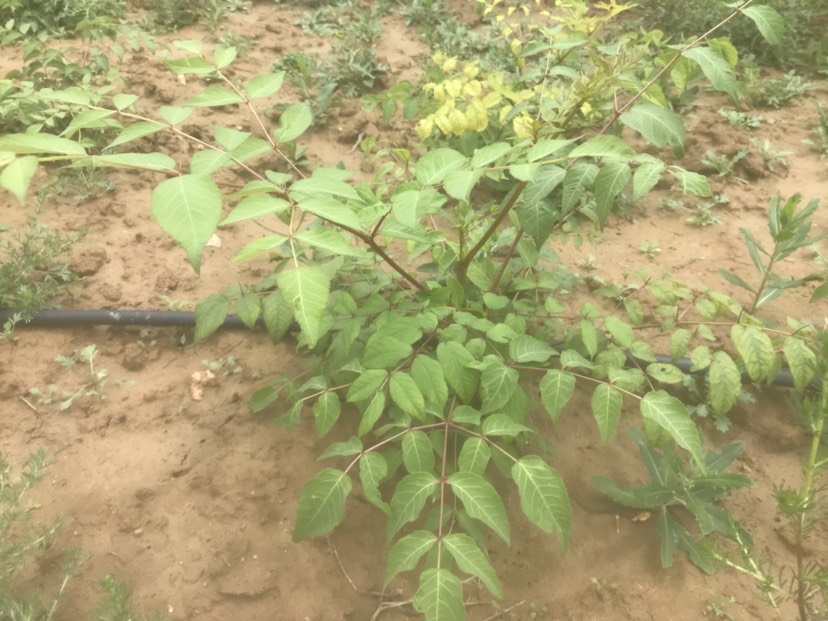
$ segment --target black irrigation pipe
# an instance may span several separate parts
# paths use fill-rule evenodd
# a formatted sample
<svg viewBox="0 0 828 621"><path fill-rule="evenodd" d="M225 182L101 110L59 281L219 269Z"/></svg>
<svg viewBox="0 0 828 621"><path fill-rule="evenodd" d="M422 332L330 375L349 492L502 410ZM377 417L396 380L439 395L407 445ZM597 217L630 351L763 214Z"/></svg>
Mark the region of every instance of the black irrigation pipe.
<svg viewBox="0 0 828 621"><path fill-rule="evenodd" d="M49 310L34 313L29 320L18 324L35 327L51 327L62 328L78 326L109 325L135 326L172 327L191 328L195 326L195 313L190 311L130 310ZM692 371L693 362L687 358L681 358L674 360L668 355L656 354L656 363L674 366L686 374L699 375L706 371ZM782 368L771 383L776 386L794 387L793 377L789 369ZM237 315L227 315L220 329L248 329ZM627 360L627 368L643 368L651 363L631 356ZM17 313L14 311L0 311L0 325L11 319ZM750 377L744 372L742 376L742 383L752 383ZM290 326L290 331L298 331L299 327L295 322ZM562 350L562 346L555 344L556 349Z"/></svg>

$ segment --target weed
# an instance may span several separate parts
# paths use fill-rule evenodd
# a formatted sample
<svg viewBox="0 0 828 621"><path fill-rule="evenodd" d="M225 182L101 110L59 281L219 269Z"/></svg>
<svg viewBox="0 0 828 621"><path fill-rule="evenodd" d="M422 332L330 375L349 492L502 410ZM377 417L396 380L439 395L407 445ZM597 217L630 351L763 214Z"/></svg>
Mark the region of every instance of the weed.
<svg viewBox="0 0 828 621"><path fill-rule="evenodd" d="M638 249L641 253L647 256L648 258L653 259L661 253L661 249L657 241L642 241Z"/></svg>
<svg viewBox="0 0 828 621"><path fill-rule="evenodd" d="M705 167L716 172L717 176L722 177L734 177L736 165L749 153L749 149L741 149L732 155L717 154L710 150L706 152L701 161Z"/></svg>
<svg viewBox="0 0 828 621"><path fill-rule="evenodd" d="M761 125L763 118L761 115L753 115L735 110L719 109L718 114L727 120L730 125L735 128L748 129L758 129Z"/></svg>
<svg viewBox="0 0 828 621"><path fill-rule="evenodd" d="M792 71L779 78L771 78L760 82L758 86L751 89L749 93L752 102L756 105L766 107L780 108L793 99L803 96L811 85L803 80L801 76Z"/></svg>
<svg viewBox="0 0 828 621"><path fill-rule="evenodd" d="M100 584L104 592L103 598L90 614L90 620L95 621L162 621L167 617L160 613L146 615L136 611L132 602L132 591L128 582L119 580L111 574L107 574L101 581Z"/></svg>
<svg viewBox="0 0 828 621"><path fill-rule="evenodd" d="M715 590L711 590L710 597L704 610L704 615L719 619L725 619L733 621L734 617L728 608L737 603L736 599L733 595L721 596L717 594Z"/></svg>
<svg viewBox="0 0 828 621"><path fill-rule="evenodd" d="M761 141L759 138L753 138L750 143L755 147L762 159L767 170L772 173L776 172L778 167L788 168L787 156L793 153L789 151L780 151L774 150L770 141L766 139Z"/></svg>
<svg viewBox="0 0 828 621"><path fill-rule="evenodd" d="M125 9L125 0L4 0L0 5L0 24L4 24L6 29L13 29L24 35L57 36L65 36L73 34L80 28L87 28L93 24L99 28L123 16Z"/></svg>
<svg viewBox="0 0 828 621"><path fill-rule="evenodd" d="M241 364L239 364L233 356L225 356L216 360L202 360L201 364L214 374L220 374L224 377L240 374L243 372L243 368Z"/></svg>
<svg viewBox="0 0 828 621"><path fill-rule="evenodd" d="M814 128L811 133L815 135L816 141L809 138L803 141L815 150L819 152L820 157L828 156L828 107L818 102L814 103L817 112L818 118L817 124Z"/></svg>

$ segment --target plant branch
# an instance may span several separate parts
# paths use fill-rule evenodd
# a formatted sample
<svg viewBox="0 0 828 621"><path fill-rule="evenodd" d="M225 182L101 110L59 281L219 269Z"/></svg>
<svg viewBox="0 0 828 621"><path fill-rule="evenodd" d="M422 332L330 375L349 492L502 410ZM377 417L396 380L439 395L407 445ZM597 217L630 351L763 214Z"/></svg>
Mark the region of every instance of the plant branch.
<svg viewBox="0 0 828 621"><path fill-rule="evenodd" d="M498 289L501 281L506 269L514 254L516 248L523 236L525 231L521 228L517 233L507 252L506 256L492 283L491 290L494 291Z"/></svg>

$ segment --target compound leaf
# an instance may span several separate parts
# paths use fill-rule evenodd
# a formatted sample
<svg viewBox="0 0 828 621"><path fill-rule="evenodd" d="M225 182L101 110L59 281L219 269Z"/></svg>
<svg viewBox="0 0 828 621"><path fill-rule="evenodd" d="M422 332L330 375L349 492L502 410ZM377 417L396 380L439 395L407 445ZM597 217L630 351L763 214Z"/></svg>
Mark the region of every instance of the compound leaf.
<svg viewBox="0 0 828 621"><path fill-rule="evenodd" d="M328 468L318 473L315 477L304 486L301 494L293 537L293 541L298 542L307 538L328 533L340 523L344 515L344 506L346 498L352 488L352 482L347 474L339 470Z"/></svg>
<svg viewBox="0 0 828 621"><path fill-rule="evenodd" d="M571 528L571 507L566 488L559 473L548 465L539 456L529 455L521 459L512 466L511 474L518 487L523 512L531 522L547 533L556 532L562 552L566 548Z"/></svg>

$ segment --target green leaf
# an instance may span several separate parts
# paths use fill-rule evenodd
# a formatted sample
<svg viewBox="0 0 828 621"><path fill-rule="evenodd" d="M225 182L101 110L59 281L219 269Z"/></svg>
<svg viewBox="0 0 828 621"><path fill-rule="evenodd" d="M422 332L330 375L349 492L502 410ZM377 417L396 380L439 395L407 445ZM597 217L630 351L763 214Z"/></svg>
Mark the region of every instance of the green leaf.
<svg viewBox="0 0 828 621"><path fill-rule="evenodd" d="M427 499L439 485L437 478L431 472L418 472L405 475L397 485L390 503L391 515L388 521L388 538L392 538L404 525L416 519L425 505Z"/></svg>
<svg viewBox="0 0 828 621"><path fill-rule="evenodd" d="M422 394L416 383L409 374L401 371L396 371L391 374L390 383L390 394L393 402L404 412L413 418L420 420L424 420L425 408L424 399Z"/></svg>
<svg viewBox="0 0 828 621"><path fill-rule="evenodd" d="M460 153L452 149L444 147L434 149L430 150L417 161L414 171L417 180L424 185L432 185L441 183L449 172L453 171L458 169L468 162L468 159Z"/></svg>
<svg viewBox="0 0 828 621"><path fill-rule="evenodd" d="M594 180L594 194L596 202L596 210L600 224L605 223L615 203L615 199L623 190L632 178L632 173L628 163L620 161L612 161L606 163L600 170Z"/></svg>
<svg viewBox="0 0 828 621"><path fill-rule="evenodd" d="M635 340L633 328L621 320L613 316L607 316L604 320L604 325L610 333L617 344L622 348L627 349L632 346Z"/></svg>
<svg viewBox="0 0 828 621"><path fill-rule="evenodd" d="M448 388L442 368L439 362L427 356L420 354L414 360L411 367L411 375L422 393L425 400L441 408L448 402Z"/></svg>
<svg viewBox="0 0 828 621"><path fill-rule="evenodd" d="M481 410L484 414L494 412L504 407L511 398L517 387L519 375L517 371L508 367L498 358L494 358L487 363L482 372L480 381L482 401L482 406Z"/></svg>
<svg viewBox="0 0 828 621"><path fill-rule="evenodd" d="M325 436L339 419L341 411L341 404L338 395L332 391L325 391L318 399L313 407L313 411L317 429L318 437L321 438Z"/></svg>
<svg viewBox="0 0 828 621"><path fill-rule="evenodd" d="M386 371L379 369L369 369L361 374L351 385L346 395L346 401L350 403L356 403L367 399L374 395L387 380L388 376Z"/></svg>
<svg viewBox="0 0 828 621"><path fill-rule="evenodd" d="M591 483L602 493L618 504L635 509L656 509L673 500L674 495L673 490L659 483L623 488L610 479L602 476L595 476L590 479Z"/></svg>
<svg viewBox="0 0 828 621"><path fill-rule="evenodd" d="M365 497L370 502L382 510L386 515L390 515L390 508L388 504L383 501L379 490L379 486L385 479L388 473L388 467L385 458L379 453L375 451L371 451L362 455L359 462L359 467L360 479Z"/></svg>
<svg viewBox="0 0 828 621"><path fill-rule="evenodd" d="M422 431L418 430L407 432L403 437L402 442L402 457L404 466L409 473L422 472L431 472L434 470L435 460L433 448L431 442L426 434Z"/></svg>
<svg viewBox="0 0 828 621"><path fill-rule="evenodd" d="M556 421L561 411L569 401L573 393L576 381L574 376L569 372L553 369L547 371L540 383L540 387L541 399L544 407L554 422Z"/></svg>
<svg viewBox="0 0 828 621"><path fill-rule="evenodd" d="M213 234L217 226L222 206L222 196L217 184L209 177L193 175L184 175L164 180L153 190L151 201L153 214L159 225L179 243L187 253L189 261L196 273L200 272L202 250Z"/></svg>
<svg viewBox="0 0 828 621"><path fill-rule="evenodd" d="M515 421L509 416L505 414L493 414L484 419L481 431L486 436L508 436L513 437L521 433L532 433L531 429Z"/></svg>
<svg viewBox="0 0 828 621"><path fill-rule="evenodd" d="M742 279L735 274L728 270L722 269L718 269L719 274L729 282L752 293L755 293L754 289Z"/></svg>
<svg viewBox="0 0 828 621"><path fill-rule="evenodd" d="M659 512L659 516L657 524L657 529L661 539L660 552L662 569L672 567L678 539L676 532L677 528L677 524L670 516L666 507L662 507Z"/></svg>
<svg viewBox="0 0 828 621"><path fill-rule="evenodd" d="M211 64L201 57L194 56L186 58L166 61L167 66L175 73L179 75L186 74L206 75L214 73L215 69Z"/></svg>
<svg viewBox="0 0 828 621"><path fill-rule="evenodd" d="M313 124L313 115L309 106L304 103L298 103L290 106L283 112L279 119L279 127L272 133L279 142L284 143L292 142L304 133Z"/></svg>
<svg viewBox="0 0 828 621"><path fill-rule="evenodd" d="M712 196L712 190L706 178L702 175L694 172L681 169L669 168L668 170L681 185L683 193L687 195L693 195L703 197L708 197Z"/></svg>
<svg viewBox="0 0 828 621"><path fill-rule="evenodd" d="M357 432L358 436L363 436L372 430L377 422L381 417L385 410L386 402L386 394L384 390L373 394L369 403L363 413Z"/></svg>
<svg viewBox="0 0 828 621"><path fill-rule="evenodd" d="M380 333L375 333L368 340L363 351L361 361L365 368L374 369L388 369L397 366L401 361L410 356L413 350L409 344L391 336L386 336Z"/></svg>
<svg viewBox="0 0 828 621"><path fill-rule="evenodd" d="M259 389L258 389L250 396L248 404L252 413L256 414L261 412L277 400L279 396L279 390L272 386L265 386Z"/></svg>
<svg viewBox="0 0 828 621"><path fill-rule="evenodd" d="M406 226L416 227L424 215L437 212L446 201L434 188L427 187L421 190L406 190L395 194L391 200L393 214L397 221Z"/></svg>
<svg viewBox="0 0 828 621"><path fill-rule="evenodd" d="M344 515L344 507L345 501L352 488L352 483L347 474L339 470L327 468L321 471L303 487L299 502L299 506L292 540L296 542L315 536L323 535L334 529L341 521Z"/></svg>
<svg viewBox="0 0 828 621"><path fill-rule="evenodd" d="M439 344L436 351L438 360L443 370L448 385L455 391L462 402L469 403L476 394L479 380L479 372L466 367L475 361L471 353L460 343L452 341Z"/></svg>
<svg viewBox="0 0 828 621"><path fill-rule="evenodd" d="M359 195L353 186L341 180L322 177L313 177L298 180L291 185L291 193L299 202L305 198L320 197L332 197L350 200L360 200Z"/></svg>
<svg viewBox="0 0 828 621"><path fill-rule="evenodd" d="M192 108L187 108L179 106L161 106L158 110L159 116L172 126L180 124L187 120L191 116L193 112Z"/></svg>
<svg viewBox="0 0 828 621"><path fill-rule="evenodd" d="M25 203L26 197L30 182L37 169L38 163L38 159L33 156L24 156L13 159L11 163L5 166L0 174L0 186L13 194L20 204Z"/></svg>
<svg viewBox="0 0 828 621"><path fill-rule="evenodd" d="M683 55L697 63L708 80L715 89L727 93L735 100L741 99L742 90L731 66L718 49L708 46L697 46L684 51Z"/></svg>
<svg viewBox="0 0 828 621"><path fill-rule="evenodd" d="M123 128L117 138L110 144L108 148L112 148L140 138L149 135L153 134L166 128L163 124L152 121L141 121L129 125Z"/></svg>
<svg viewBox="0 0 828 621"><path fill-rule="evenodd" d="M195 310L195 316L196 324L194 338L197 343L203 341L221 327L230 309L230 302L224 295L218 294L214 294L209 296L197 304Z"/></svg>
<svg viewBox="0 0 828 621"><path fill-rule="evenodd" d="M674 331L671 335L671 359L674 361L686 355L692 336L691 332L683 327Z"/></svg>
<svg viewBox="0 0 828 621"><path fill-rule="evenodd" d="M452 474L447 481L455 495L461 501L469 516L479 520L488 526L508 544L510 540L508 519L501 499L494 487L482 476L475 473L462 471Z"/></svg>
<svg viewBox="0 0 828 621"><path fill-rule="evenodd" d="M364 257L366 253L364 249L351 246L347 240L338 232L329 228L321 227L316 227L301 231L293 237L311 246L322 249L329 252L334 255L341 256Z"/></svg>
<svg viewBox="0 0 828 621"><path fill-rule="evenodd" d="M596 387L593 393L591 401L592 412L598 426L601 438L604 445L608 444L620 419L622 403L622 393L608 384L601 384Z"/></svg>
<svg viewBox="0 0 828 621"><path fill-rule="evenodd" d="M114 154L92 156L86 161L94 167L107 167L137 169L142 169L154 171L175 171L177 166L176 162L166 154L158 153L118 153Z"/></svg>
<svg viewBox="0 0 828 621"><path fill-rule="evenodd" d="M758 382L768 379L775 369L776 363L776 356L773 345L769 337L765 332L754 326L747 326L736 324L731 328L731 337L745 365L746 370L752 380Z"/></svg>
<svg viewBox="0 0 828 621"><path fill-rule="evenodd" d="M289 207L289 203L282 199L266 194L259 194L249 196L241 200L225 219L219 224L223 226L250 219L252 219L271 214L278 214L287 211Z"/></svg>
<svg viewBox="0 0 828 621"><path fill-rule="evenodd" d="M795 387L799 390L805 389L813 379L817 368L817 361L816 354L800 339L794 336L788 336L784 342L784 352L791 374L793 378Z"/></svg>
<svg viewBox="0 0 828 621"><path fill-rule="evenodd" d="M670 384L681 384L684 379L684 373L678 368L672 364L652 363L647 365L646 372L648 376L659 382Z"/></svg>
<svg viewBox="0 0 828 621"><path fill-rule="evenodd" d="M335 457L347 457L359 454L363 449L362 443L360 439L353 436L346 441L334 443L324 450L322 454L317 459L317 461L328 458Z"/></svg>
<svg viewBox="0 0 828 621"><path fill-rule="evenodd" d="M276 73L263 73L255 75L246 82L245 89L249 98L251 99L268 97L278 92L282 85L284 77L284 72Z"/></svg>
<svg viewBox="0 0 828 621"><path fill-rule="evenodd" d="M313 348L321 335L321 326L330 292L330 280L326 272L318 267L298 267L288 268L277 274L277 283L286 301L293 307L295 318L302 330L303 335L307 340L309 348Z"/></svg>
<svg viewBox="0 0 828 621"><path fill-rule="evenodd" d="M506 142L499 142L490 144L475 150L471 160L471 166L474 168L481 168L493 162L511 150L512 146Z"/></svg>
<svg viewBox="0 0 828 621"><path fill-rule="evenodd" d="M414 569L420 560L433 546L437 539L433 533L422 530L418 530L406 535L396 542L389 552L387 559L387 568L384 586L385 588L397 574Z"/></svg>
<svg viewBox="0 0 828 621"><path fill-rule="evenodd" d="M555 165L545 165L538 171L533 180L527 184L521 195L521 201L527 204L532 204L545 198L562 182L566 174L564 169Z"/></svg>
<svg viewBox="0 0 828 621"><path fill-rule="evenodd" d="M250 329L255 328L261 311L261 306L259 298L254 292L246 292L243 296L236 300L235 306L237 314L243 323Z"/></svg>
<svg viewBox="0 0 828 621"><path fill-rule="evenodd" d="M462 582L447 569L431 568L425 570L420 576L419 588L413 599L413 606L417 612L423 613L426 621L465 621L465 608L462 595Z"/></svg>
<svg viewBox="0 0 828 621"><path fill-rule="evenodd" d="M517 485L521 502L521 509L530 521L546 533L556 532L562 552L566 549L571 527L571 507L566 488L559 473L548 465L538 456L530 455L522 458L511 467L511 475Z"/></svg>
<svg viewBox="0 0 828 621"><path fill-rule="evenodd" d="M561 214L559 208L549 200L541 200L534 202L526 202L522 198L516 209L516 213L521 226L533 239L536 246L542 245L548 238L555 225L560 221Z"/></svg>
<svg viewBox="0 0 828 621"><path fill-rule="evenodd" d="M528 162L535 162L546 158L550 155L557 153L567 146L576 141L576 139L542 139L532 146L527 153L526 158Z"/></svg>
<svg viewBox="0 0 828 621"><path fill-rule="evenodd" d="M232 90L217 86L208 86L204 90L185 101L185 105L199 107L216 107L241 103L245 100L240 94Z"/></svg>
<svg viewBox="0 0 828 621"><path fill-rule="evenodd" d="M446 194L458 201L466 203L470 202L470 194L473 189L482 175L482 171L478 170L455 170L447 173L443 181L443 188Z"/></svg>
<svg viewBox="0 0 828 621"><path fill-rule="evenodd" d="M509 348L509 355L512 361L522 364L529 362L544 363L548 361L553 355L557 355L557 351L547 343L529 335L521 335L511 340Z"/></svg>
<svg viewBox="0 0 828 621"><path fill-rule="evenodd" d="M753 20L758 29L767 42L773 45L780 45L783 39L785 30L785 25L783 19L775 9L767 5L752 5L741 10L743 14Z"/></svg>
<svg viewBox="0 0 828 621"><path fill-rule="evenodd" d="M708 400L716 417L727 413L735 403L738 396L742 391L741 375L735 363L725 352L715 352L708 371Z"/></svg>
<svg viewBox="0 0 828 621"><path fill-rule="evenodd" d="M214 61L217 69L221 69L228 66L236 59L238 52L235 47L230 47L226 48L219 48L214 51Z"/></svg>
<svg viewBox="0 0 828 621"><path fill-rule="evenodd" d="M465 440L457 459L458 470L483 475L491 457L491 451L487 441L479 437L471 437Z"/></svg>
<svg viewBox="0 0 828 621"><path fill-rule="evenodd" d="M569 155L570 158L590 156L595 158L630 159L635 156L635 152L625 141L618 137L604 134L593 137L573 149Z"/></svg>
<svg viewBox="0 0 828 621"><path fill-rule="evenodd" d="M261 301L262 309L262 315L267 331L273 342L277 342L281 340L292 323L293 317L290 307L284 300L280 292L277 290L271 293Z"/></svg>
<svg viewBox="0 0 828 621"><path fill-rule="evenodd" d="M311 213L332 223L335 224L357 230L362 230L362 224L352 208L345 203L331 196L315 196L315 197L303 199L298 204L301 210Z"/></svg>
<svg viewBox="0 0 828 621"><path fill-rule="evenodd" d="M649 141L660 148L668 146L681 148L684 143L685 129L682 117L674 112L651 103L639 103L621 115L620 120L623 124L638 132Z"/></svg>
<svg viewBox="0 0 828 621"><path fill-rule="evenodd" d="M110 127L120 127L119 123L110 118L115 114L115 110L88 109L90 110L84 110L77 114L61 134L61 136L69 136L80 130Z"/></svg>
<svg viewBox="0 0 828 621"><path fill-rule="evenodd" d="M639 200L649 193L659 182L666 167L662 162L649 162L641 165L636 168L633 174L633 200Z"/></svg>
<svg viewBox="0 0 828 621"><path fill-rule="evenodd" d="M689 452L700 468L704 470L704 458L701 437L699 431L688 414L684 405L681 401L662 390L658 390L646 394L642 400L640 406L641 413L644 418L652 421L667 432L677 444Z"/></svg>
<svg viewBox="0 0 828 621"><path fill-rule="evenodd" d="M568 170L564 179L563 186L562 204L561 208L563 213L568 213L577 206L586 189L592 186L600 168L594 164L583 162L578 162Z"/></svg>
<svg viewBox="0 0 828 621"><path fill-rule="evenodd" d="M443 544L454 559L461 571L477 577L495 597L502 598L502 589L495 572L485 555L472 537L463 533L451 533L444 537Z"/></svg>
<svg viewBox="0 0 828 621"><path fill-rule="evenodd" d="M245 245L233 258L233 263L241 263L252 259L264 253L279 248L289 239L282 235L271 235L259 238Z"/></svg>
<svg viewBox="0 0 828 621"><path fill-rule="evenodd" d="M47 134L10 134L0 137L0 152L9 152L20 155L49 153L63 155L86 155L84 148L75 141Z"/></svg>

